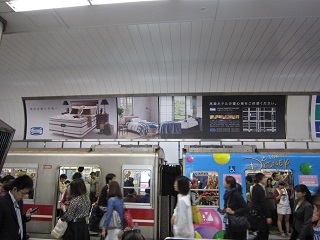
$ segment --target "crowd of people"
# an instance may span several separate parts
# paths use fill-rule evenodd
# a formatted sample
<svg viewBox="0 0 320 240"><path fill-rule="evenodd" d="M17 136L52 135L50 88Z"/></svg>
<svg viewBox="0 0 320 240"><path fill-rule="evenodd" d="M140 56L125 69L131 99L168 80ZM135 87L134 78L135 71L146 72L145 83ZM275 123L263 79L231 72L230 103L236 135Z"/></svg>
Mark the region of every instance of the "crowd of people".
<svg viewBox="0 0 320 240"><path fill-rule="evenodd" d="M83 168L79 167L77 172L74 173L71 181L67 180L67 174L61 174L59 178L57 217L62 221L67 223L67 227L63 237L64 240L90 240L90 235L88 225L88 218L93 209L98 210L96 214L100 215L99 220L105 215L101 228L98 226L97 231L101 232L101 236L107 240L118 240L119 238L127 240L144 240L143 236L132 228L128 229L123 234L123 215L124 211L123 198L120 186L117 181L115 174L109 173L106 177L106 185L99 192L99 180L95 172L90 172L91 181L86 180L83 176ZM18 176L17 179L10 175L1 178L0 185L0 239L9 240L27 240L26 223L31 220L31 216L38 210L29 208L23 215L23 200L28 193L33 189L33 179L27 175ZM120 224L118 227L110 227L114 216L114 210L118 213ZM90 183L90 192L87 191L86 183ZM150 201L150 196L144 196L146 201Z"/></svg>
<svg viewBox="0 0 320 240"><path fill-rule="evenodd" d="M274 223L278 228L279 232L279 236L296 240L305 240L318 239L319 235L314 234L314 231L320 230L320 188L312 198L311 194L307 186L303 184L296 185L292 190L290 187L288 177L285 173L282 177L278 172L272 173L272 178L268 179L262 172L255 175L255 182L252 181L252 176L247 176L246 180L247 182L246 190L247 202L242 195L242 186L238 184L233 176L226 176L224 182L225 194L223 195L224 203L224 209L217 209L225 218L225 239L247 239L247 228L238 227L234 224L234 216L241 217L248 220L248 229L251 223L251 229L255 233L254 240L265 240L269 239L270 230L269 226ZM199 195L198 185L198 181L195 177L191 180L184 177L178 177L173 185L178 194L178 200L173 214L171 220L173 227L175 237L188 238L193 238L194 234L192 213L191 206L200 203L203 196ZM289 221L291 216L294 221ZM190 197L186 196L190 192ZM190 185L192 190L190 191Z"/></svg>
<svg viewBox="0 0 320 240"><path fill-rule="evenodd" d="M307 186L303 184L296 185L292 190L289 186L287 176L282 176L276 171L269 180L263 173L254 174L255 183L250 175L246 177L246 190L247 202L242 195L242 187L233 176L225 176L224 183L225 192L223 196L224 208L218 210L225 217L225 238L232 239L247 239L247 228L239 228L233 224L234 216L245 217L251 224L251 228L255 233L255 240L269 240L269 226L274 223L278 228L280 237L287 237L293 240L310 240L316 238L314 231L320 228L320 190L312 196ZM60 219L68 223L67 229L63 237L64 240L89 240L90 236L87 221L90 212L94 212L95 219L91 219L90 228L97 224L97 228L104 240L118 240L122 235L122 239L145 239L141 234L131 229L123 234L124 224L123 216L125 200L132 202L138 201L134 195L134 188L127 188L127 196L123 196L122 191L115 174L110 173L106 175L106 183L100 192L96 184L99 183L96 173L91 172L92 183L89 194L80 170L72 175L72 182L68 183L66 174L61 174L59 180L59 207L57 212ZM29 209L23 215L23 198L33 187L33 180L28 174L15 178L9 175L1 179L0 190L0 233L1 239L18 239L27 240L26 224L34 213L33 209ZM192 212L192 205L199 205L204 195L199 194L199 182L197 178L190 180L183 176L178 176L175 180L173 187L178 194L176 206L171 218L174 236L178 238L191 238L195 237ZM151 201L146 188L145 202ZM293 221L289 221L292 216Z"/></svg>

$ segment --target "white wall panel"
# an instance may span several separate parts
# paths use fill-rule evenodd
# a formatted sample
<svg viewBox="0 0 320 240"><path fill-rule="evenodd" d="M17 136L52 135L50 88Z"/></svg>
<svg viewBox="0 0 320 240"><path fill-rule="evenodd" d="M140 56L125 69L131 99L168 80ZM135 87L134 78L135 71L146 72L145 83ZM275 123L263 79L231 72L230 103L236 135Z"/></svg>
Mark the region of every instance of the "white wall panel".
<svg viewBox="0 0 320 240"><path fill-rule="evenodd" d="M268 149L285 149L285 142L265 142L265 148Z"/></svg>
<svg viewBox="0 0 320 240"><path fill-rule="evenodd" d="M287 142L287 149L307 149L307 145L306 142Z"/></svg>
<svg viewBox="0 0 320 240"><path fill-rule="evenodd" d="M63 145L62 142L46 142L45 144L45 148L62 148Z"/></svg>
<svg viewBox="0 0 320 240"><path fill-rule="evenodd" d="M309 131L309 123L310 107L309 103L310 99L309 96L288 96L287 99L287 105L286 122L287 126L286 127L287 139L298 139L302 140L306 139L310 139Z"/></svg>
<svg viewBox="0 0 320 240"><path fill-rule="evenodd" d="M311 142L307 145L309 145L309 149L320 149L320 142Z"/></svg>
<svg viewBox="0 0 320 240"><path fill-rule="evenodd" d="M165 155L165 160L170 164L178 164L179 157L178 148L179 150L178 146L179 146L178 142L170 141L171 142L167 141L169 142L160 142L159 144L161 148L163 148Z"/></svg>

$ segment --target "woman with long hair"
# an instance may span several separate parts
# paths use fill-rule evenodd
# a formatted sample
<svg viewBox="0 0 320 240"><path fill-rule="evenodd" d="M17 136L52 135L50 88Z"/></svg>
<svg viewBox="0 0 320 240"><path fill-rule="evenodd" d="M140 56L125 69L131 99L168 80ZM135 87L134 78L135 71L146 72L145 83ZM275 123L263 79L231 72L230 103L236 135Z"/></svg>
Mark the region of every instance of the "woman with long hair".
<svg viewBox="0 0 320 240"><path fill-rule="evenodd" d="M296 195L296 200L294 206L294 213L293 232L290 239L293 240L299 239L300 240L312 240L313 238L313 231L312 220L313 212L312 199L311 194L307 186L303 184L299 184L294 188Z"/></svg>
<svg viewBox="0 0 320 240"><path fill-rule="evenodd" d="M65 205L62 205L61 208L64 213L60 220L68 222L68 226L66 231L63 237L63 240L90 240L89 231L86 222L86 218L89 214L91 204L89 198L87 194L86 187L82 179L76 179L71 182L70 187L70 199L71 197L70 203L67 209Z"/></svg>
<svg viewBox="0 0 320 240"><path fill-rule="evenodd" d="M118 240L118 237L121 235L123 226L123 201L122 196L121 189L117 181L113 181L109 183L108 196L109 198L107 204L107 208L106 217L103 225L102 232L102 236L107 238L104 239L106 240ZM114 216L113 211L117 211L121 223L119 227L110 227L109 225L111 221ZM106 228L107 230L108 228L108 233L106 237Z"/></svg>
<svg viewBox="0 0 320 240"><path fill-rule="evenodd" d="M187 178L183 176L178 176L175 180L174 184L174 188L178 193L178 200L173 214L171 218L171 223L173 226L174 237L183 238L194 238L194 234L193 221L191 204L190 199L188 195L188 193L190 189L190 180Z"/></svg>
<svg viewBox="0 0 320 240"><path fill-rule="evenodd" d="M237 185L236 180L233 176L226 176L224 184L224 189L225 187L226 191L224 195L224 208L223 213L227 213L229 215L233 215L244 216L247 212L247 205L241 193L242 188L241 185ZM229 225L231 224L227 224L226 227L226 237L224 238L233 239L246 239L246 230L248 229L234 229Z"/></svg>

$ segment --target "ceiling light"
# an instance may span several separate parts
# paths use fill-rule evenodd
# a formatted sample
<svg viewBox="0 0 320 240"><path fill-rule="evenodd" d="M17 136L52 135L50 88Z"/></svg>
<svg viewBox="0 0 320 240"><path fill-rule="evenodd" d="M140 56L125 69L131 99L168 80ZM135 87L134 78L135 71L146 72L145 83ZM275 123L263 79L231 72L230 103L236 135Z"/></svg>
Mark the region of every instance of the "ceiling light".
<svg viewBox="0 0 320 240"><path fill-rule="evenodd" d="M160 1L158 0L90 0L91 4L94 5L111 4L127 3L138 2L143 2L156 1Z"/></svg>
<svg viewBox="0 0 320 240"><path fill-rule="evenodd" d="M16 0L18 1L13 1L5 2L16 12L30 11L37 10L51 9L62 8L73 7L90 5L88 1L86 0Z"/></svg>

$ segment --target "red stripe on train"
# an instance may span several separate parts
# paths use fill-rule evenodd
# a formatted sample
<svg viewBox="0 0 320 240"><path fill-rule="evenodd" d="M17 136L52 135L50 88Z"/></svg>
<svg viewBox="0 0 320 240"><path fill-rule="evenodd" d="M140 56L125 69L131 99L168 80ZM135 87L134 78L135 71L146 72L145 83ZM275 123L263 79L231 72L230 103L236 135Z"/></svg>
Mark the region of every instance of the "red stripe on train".
<svg viewBox="0 0 320 240"><path fill-rule="evenodd" d="M34 221L52 221L53 207L52 205L48 205L32 204L24 204L23 213L27 213L25 212L30 208L34 209L34 208L38 207L39 208L38 210L34 215L31 220ZM43 216L43 217L41 216L42 214Z"/></svg>
<svg viewBox="0 0 320 240"><path fill-rule="evenodd" d="M154 222L144 222L143 220L155 221L154 220L154 209L144 209L128 208L130 211L132 217L135 223L136 221L139 225L140 226L154 226ZM141 220L143 221L138 221Z"/></svg>

